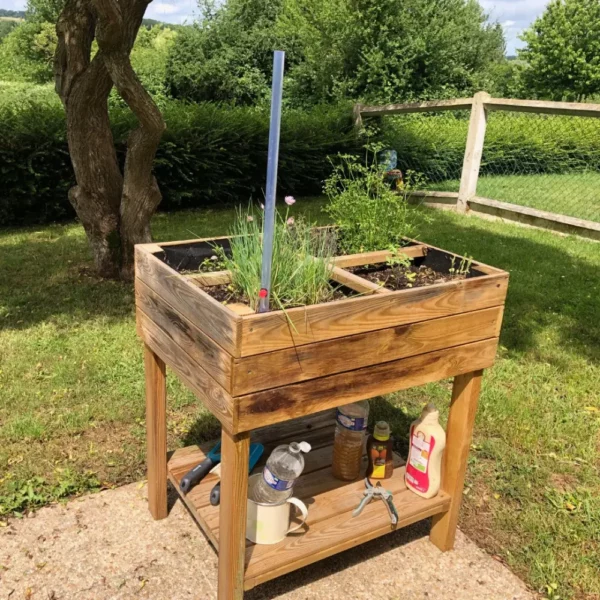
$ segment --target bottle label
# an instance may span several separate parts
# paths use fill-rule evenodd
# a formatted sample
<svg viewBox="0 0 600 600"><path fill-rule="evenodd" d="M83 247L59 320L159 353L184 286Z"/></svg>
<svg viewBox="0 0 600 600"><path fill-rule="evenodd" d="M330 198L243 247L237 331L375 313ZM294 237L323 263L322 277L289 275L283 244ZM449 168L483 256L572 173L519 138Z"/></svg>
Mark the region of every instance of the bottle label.
<svg viewBox="0 0 600 600"><path fill-rule="evenodd" d="M430 457L435 445L435 437L431 435L429 441L427 441L424 433L420 431L415 434L411 427L410 442L410 447L407 467L406 468L406 479L414 489L425 494L429 489L430 484L429 475L429 463Z"/></svg>
<svg viewBox="0 0 600 600"><path fill-rule="evenodd" d="M275 490L280 491L285 491L293 487L294 482L293 480L289 481L277 478L269 469L266 465L263 471L263 476L264 480L269 486Z"/></svg>
<svg viewBox="0 0 600 600"><path fill-rule="evenodd" d="M338 408L336 420L338 424L345 428L349 430L356 431L364 431L367 427L367 419L360 417L350 417L343 414Z"/></svg>
<svg viewBox="0 0 600 600"><path fill-rule="evenodd" d="M387 454L387 444L381 444L373 443L371 450L371 458L373 467L371 477L377 479L381 479L385 478L385 473Z"/></svg>

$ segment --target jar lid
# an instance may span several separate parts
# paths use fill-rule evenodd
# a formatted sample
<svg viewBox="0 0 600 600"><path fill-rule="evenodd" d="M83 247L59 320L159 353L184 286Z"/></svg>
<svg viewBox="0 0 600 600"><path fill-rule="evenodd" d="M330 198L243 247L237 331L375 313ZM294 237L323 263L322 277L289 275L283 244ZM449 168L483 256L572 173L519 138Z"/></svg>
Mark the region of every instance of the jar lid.
<svg viewBox="0 0 600 600"><path fill-rule="evenodd" d="M378 421L375 425L373 437L380 441L386 441L390 438L391 432L390 426L387 422L383 421Z"/></svg>

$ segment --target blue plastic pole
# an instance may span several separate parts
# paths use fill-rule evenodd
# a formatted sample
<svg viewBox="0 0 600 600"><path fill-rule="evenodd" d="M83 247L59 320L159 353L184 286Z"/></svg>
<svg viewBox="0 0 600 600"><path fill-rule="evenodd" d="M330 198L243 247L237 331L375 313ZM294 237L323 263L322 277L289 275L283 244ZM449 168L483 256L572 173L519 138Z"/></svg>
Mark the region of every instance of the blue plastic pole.
<svg viewBox="0 0 600 600"><path fill-rule="evenodd" d="M258 311L260 313L269 311L269 305L271 282L271 274L273 254L273 241L275 221L275 210L280 132L282 94L285 52L275 50L273 62L273 72L268 156L266 194L263 227L263 249L262 264Z"/></svg>

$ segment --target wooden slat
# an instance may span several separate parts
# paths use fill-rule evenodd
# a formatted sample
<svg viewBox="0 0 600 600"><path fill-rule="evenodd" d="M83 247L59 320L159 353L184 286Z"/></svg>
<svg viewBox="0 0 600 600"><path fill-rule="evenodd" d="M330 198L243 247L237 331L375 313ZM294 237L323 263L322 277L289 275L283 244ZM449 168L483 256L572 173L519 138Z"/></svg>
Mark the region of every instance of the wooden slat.
<svg viewBox="0 0 600 600"><path fill-rule="evenodd" d="M491 366L494 361L498 338L486 340L385 363L352 371L237 397L237 431L243 431L316 412L344 404L385 394Z"/></svg>
<svg viewBox="0 0 600 600"><path fill-rule="evenodd" d="M333 261L336 266L342 268L346 268L371 264L376 264L385 262L395 253L389 250L369 252L334 257ZM420 244L398 248L397 252L405 255L409 257L421 257L426 253L427 245Z"/></svg>
<svg viewBox="0 0 600 600"><path fill-rule="evenodd" d="M193 283L197 285L206 287L227 284L231 282L231 273L228 271L219 271L215 272L199 273L191 274L187 274L184 276Z"/></svg>
<svg viewBox="0 0 600 600"><path fill-rule="evenodd" d="M532 208L480 197L474 197L469 202L469 208L472 213L477 214L488 215L502 219L506 219L529 226L580 236L595 240L600 240L600 223L540 210Z"/></svg>
<svg viewBox="0 0 600 600"><path fill-rule="evenodd" d="M380 536L391 532L422 519L446 510L449 504L449 496L443 492L433 499L426 500L407 490L404 485L404 468L395 469L393 478L385 481L385 487L394 493L394 502L399 514L399 523L395 526L391 526L389 515L382 501L374 500L365 507L359 517L353 518L351 512L361 499L364 483L358 481L317 496L309 508L308 529L304 534L288 536L277 545L252 545L246 549L246 561L245 588L249 589L259 584Z"/></svg>
<svg viewBox="0 0 600 600"><path fill-rule="evenodd" d="M175 246L206 242L212 242L222 240L227 240L231 239L231 236L218 236L220 237L197 238L192 239L171 241L163 242L157 242L162 247Z"/></svg>
<svg viewBox="0 0 600 600"><path fill-rule="evenodd" d="M500 305L504 303L507 289L508 275L500 271L499 274L443 283L429 286L342 300L330 303L267 313L251 315L242 318L241 356L248 356L396 326Z"/></svg>
<svg viewBox="0 0 600 600"><path fill-rule="evenodd" d="M529 112L541 114L546 114L561 115L579 117L589 117L596 118L600 117L600 104L533 100L508 99L500 98L490 98L485 101L486 108L493 110L497 110L523 112Z"/></svg>
<svg viewBox="0 0 600 600"><path fill-rule="evenodd" d="M146 315L164 331L168 331L172 338L185 353L203 367L226 391L231 392L232 366L232 357L211 338L171 307L139 279L136 283L136 304L142 311Z"/></svg>
<svg viewBox="0 0 600 600"><path fill-rule="evenodd" d="M141 250L138 246L136 250L136 277L148 286L169 305L218 343L233 356L239 356L239 350L237 345L240 317L199 289L196 285L154 256Z"/></svg>
<svg viewBox="0 0 600 600"><path fill-rule="evenodd" d="M360 115L365 116L380 116L394 114L405 114L423 112L438 112L448 110L455 110L470 109L473 101L473 98L460 98L447 100L427 101L414 103L392 104L373 106L360 106Z"/></svg>
<svg viewBox="0 0 600 600"><path fill-rule="evenodd" d="M389 290L385 290L382 286L354 274L337 267L333 267L331 271L331 279L353 290L365 295L382 292L389 292Z"/></svg>
<svg viewBox="0 0 600 600"><path fill-rule="evenodd" d="M498 336L503 311L502 306L461 314L345 337L234 360L232 395L236 396L351 370Z"/></svg>
<svg viewBox="0 0 600 600"><path fill-rule="evenodd" d="M211 412L221 423L223 427L231 431L235 428L234 415L234 401L224 388L219 385L200 365L191 358L183 348L179 346L170 333L161 328L139 309L137 309L137 321L138 329L144 341L180 378L183 382L199 399L203 401Z"/></svg>

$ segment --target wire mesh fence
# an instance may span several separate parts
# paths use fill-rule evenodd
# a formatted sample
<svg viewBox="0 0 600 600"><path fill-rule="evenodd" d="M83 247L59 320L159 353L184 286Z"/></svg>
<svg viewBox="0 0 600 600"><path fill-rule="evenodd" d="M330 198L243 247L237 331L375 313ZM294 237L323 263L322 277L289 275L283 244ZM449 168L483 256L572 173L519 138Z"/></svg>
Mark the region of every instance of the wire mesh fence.
<svg viewBox="0 0 600 600"><path fill-rule="evenodd" d="M476 196L482 197L600 223L600 118L513 112L489 110ZM469 124L469 110L450 112L397 115L390 118L385 128L386 143L398 151L400 169L418 171L426 178L426 190L458 192Z"/></svg>

